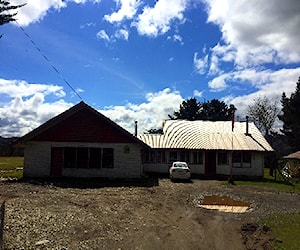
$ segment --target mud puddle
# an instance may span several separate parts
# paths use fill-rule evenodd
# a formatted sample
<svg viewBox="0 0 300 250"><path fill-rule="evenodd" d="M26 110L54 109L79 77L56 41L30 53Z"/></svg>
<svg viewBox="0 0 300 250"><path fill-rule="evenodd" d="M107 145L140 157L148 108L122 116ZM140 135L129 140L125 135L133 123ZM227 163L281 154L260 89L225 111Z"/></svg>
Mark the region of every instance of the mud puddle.
<svg viewBox="0 0 300 250"><path fill-rule="evenodd" d="M217 211L236 213L242 213L246 212L249 208L250 207L250 203L238 200L236 200L228 196L222 196L213 195L209 196L205 196L202 201L198 204L198 206L206 209L219 210Z"/></svg>

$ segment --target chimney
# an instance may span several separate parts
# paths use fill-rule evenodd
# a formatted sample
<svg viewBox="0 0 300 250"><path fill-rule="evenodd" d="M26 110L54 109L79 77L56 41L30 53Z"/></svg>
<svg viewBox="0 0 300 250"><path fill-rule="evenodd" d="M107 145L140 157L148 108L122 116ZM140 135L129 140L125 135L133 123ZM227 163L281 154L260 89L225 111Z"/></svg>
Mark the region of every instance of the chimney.
<svg viewBox="0 0 300 250"><path fill-rule="evenodd" d="M138 131L136 130L138 130L138 126L137 125L138 121L135 121L135 134L133 135L137 136Z"/></svg>
<svg viewBox="0 0 300 250"><path fill-rule="evenodd" d="M250 117L246 116L246 136L250 135L249 134L249 118Z"/></svg>

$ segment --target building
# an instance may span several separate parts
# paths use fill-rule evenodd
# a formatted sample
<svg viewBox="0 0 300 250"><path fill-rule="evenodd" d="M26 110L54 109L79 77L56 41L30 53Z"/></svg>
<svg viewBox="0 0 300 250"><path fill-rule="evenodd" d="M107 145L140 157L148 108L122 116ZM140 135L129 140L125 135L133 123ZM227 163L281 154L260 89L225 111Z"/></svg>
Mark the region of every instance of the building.
<svg viewBox="0 0 300 250"><path fill-rule="evenodd" d="M233 127L232 121L196 121L174 120L168 120L164 122L163 130L163 134L146 134L140 135L137 137L150 147L143 153L143 166L145 172L158 173L168 173L168 169L172 162L177 160L189 162L192 174L200 174L214 177L218 175L235 176L262 177L264 173L264 157L266 153L273 152L272 148L268 143L254 124L246 122L235 122Z"/></svg>
<svg viewBox="0 0 300 250"><path fill-rule="evenodd" d="M19 139L15 145L19 147L24 147L24 177L96 177L119 178L139 178L143 176L142 161L141 153L148 146L137 138L100 113L83 102L81 102L68 110L53 118Z"/></svg>

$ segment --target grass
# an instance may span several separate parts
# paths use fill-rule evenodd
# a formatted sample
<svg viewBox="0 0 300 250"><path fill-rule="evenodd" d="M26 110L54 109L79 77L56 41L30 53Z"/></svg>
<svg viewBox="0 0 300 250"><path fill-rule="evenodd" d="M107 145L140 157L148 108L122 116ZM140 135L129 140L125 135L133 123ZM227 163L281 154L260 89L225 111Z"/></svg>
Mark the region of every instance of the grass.
<svg viewBox="0 0 300 250"><path fill-rule="evenodd" d="M0 157L0 178L15 178L19 179L22 178L23 174L23 170L21 169L23 166L23 157Z"/></svg>
<svg viewBox="0 0 300 250"><path fill-rule="evenodd" d="M264 176L263 178L258 180L242 181L234 181L235 185L246 185L259 186L273 188L288 192L300 193L300 184L299 180L291 178L290 178L288 182L283 179L281 175L277 172L276 180L274 176L270 176L269 171L270 170L265 168L264 171Z"/></svg>
<svg viewBox="0 0 300 250"><path fill-rule="evenodd" d="M274 249L285 250L294 250L299 249L300 222L300 212L296 214L289 214L283 213L273 214L265 217L261 219L260 224L268 226L271 230L275 238ZM287 192L291 192L300 194L300 184L299 180L294 179L290 178L288 182L283 179L281 175L277 172L276 178L269 175L269 169L264 169L264 178L260 180L244 181L234 181L234 185L246 185L266 187L272 188Z"/></svg>
<svg viewBox="0 0 300 250"><path fill-rule="evenodd" d="M276 239L274 243L274 247L275 249L286 250L295 250L299 249L300 222L300 213L296 214L292 214L294 215L286 214L277 214L271 215L262 219L260 223L264 225L266 225L270 228Z"/></svg>

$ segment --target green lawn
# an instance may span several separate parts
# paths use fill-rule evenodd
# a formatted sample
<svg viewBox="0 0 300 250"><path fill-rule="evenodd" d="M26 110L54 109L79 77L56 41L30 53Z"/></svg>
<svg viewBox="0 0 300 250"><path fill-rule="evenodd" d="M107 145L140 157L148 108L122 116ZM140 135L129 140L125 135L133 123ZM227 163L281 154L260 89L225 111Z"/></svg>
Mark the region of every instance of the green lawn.
<svg viewBox="0 0 300 250"><path fill-rule="evenodd" d="M274 243L274 248L276 249L287 250L298 250L300 246L300 237L299 239L300 231L300 212L297 214L292 214L294 215L286 214L277 214L266 217L259 222L264 225L266 225L270 228L276 239Z"/></svg>
<svg viewBox="0 0 300 250"><path fill-rule="evenodd" d="M0 178L6 178L8 177L20 179L23 175L23 169L22 171L23 165L23 157L0 157Z"/></svg>
<svg viewBox="0 0 300 250"><path fill-rule="evenodd" d="M289 179L288 182L283 179L281 175L277 172L276 179L276 181L274 176L270 176L269 171L269 169L265 169L264 172L264 178L260 179L261 180L241 181L234 181L235 185L245 185L260 186L273 188L288 192L300 193L300 181L292 178Z"/></svg>
<svg viewBox="0 0 300 250"><path fill-rule="evenodd" d="M274 248L282 250L296 250L300 249L300 237L299 239L300 231L300 212L296 214L285 214L283 213L267 216L260 221L260 224L268 226L271 230L276 240L274 243ZM300 184L299 180L290 178L287 182L281 176L277 171L276 180L274 176L270 176L269 169L265 169L264 178L260 180L246 181L234 181L235 185L247 185L267 187L274 188L283 191L287 192L300 193Z"/></svg>

